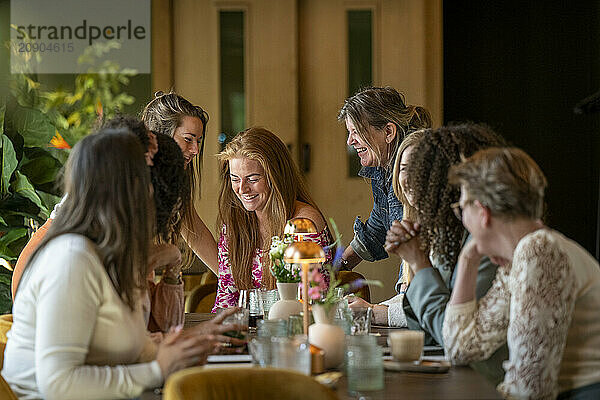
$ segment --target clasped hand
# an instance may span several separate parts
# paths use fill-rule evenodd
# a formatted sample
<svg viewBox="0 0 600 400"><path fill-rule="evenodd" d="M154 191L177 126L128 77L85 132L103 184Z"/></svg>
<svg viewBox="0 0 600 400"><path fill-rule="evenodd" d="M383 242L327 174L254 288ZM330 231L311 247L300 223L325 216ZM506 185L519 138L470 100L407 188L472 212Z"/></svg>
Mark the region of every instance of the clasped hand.
<svg viewBox="0 0 600 400"><path fill-rule="evenodd" d="M416 223L405 219L401 221L394 221L391 226L386 235L385 250L389 253L393 253L400 257L408 263L414 273L423 268L430 267L429 259L425 253L421 248L418 234L420 230L420 225Z"/></svg>

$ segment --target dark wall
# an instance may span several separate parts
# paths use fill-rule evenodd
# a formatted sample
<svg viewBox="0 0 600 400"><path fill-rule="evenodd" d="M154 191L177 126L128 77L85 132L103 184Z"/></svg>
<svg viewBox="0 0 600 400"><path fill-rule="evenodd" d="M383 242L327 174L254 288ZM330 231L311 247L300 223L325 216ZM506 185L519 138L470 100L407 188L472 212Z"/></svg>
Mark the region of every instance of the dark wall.
<svg viewBox="0 0 600 400"><path fill-rule="evenodd" d="M519 1L467 1L454 0L444 2L444 116L446 122L464 120L488 123L506 137L513 145L523 148L539 163L549 180L547 223L577 241L597 256L597 227L600 151L600 114L586 115L574 115L573 106L581 99L600 90L600 31L599 23L600 1Z"/></svg>

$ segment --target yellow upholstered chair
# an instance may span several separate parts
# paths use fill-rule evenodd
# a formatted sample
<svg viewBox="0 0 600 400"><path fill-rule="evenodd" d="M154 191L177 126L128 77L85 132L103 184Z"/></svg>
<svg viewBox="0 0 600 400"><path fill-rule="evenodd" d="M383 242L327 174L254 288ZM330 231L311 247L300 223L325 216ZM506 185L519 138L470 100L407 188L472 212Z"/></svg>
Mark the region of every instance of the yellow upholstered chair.
<svg viewBox="0 0 600 400"><path fill-rule="evenodd" d="M267 368L250 368L206 369L201 366L182 370L171 375L167 380L164 390L164 400L186 400L190 399L213 400L250 400L267 399L290 400L334 400L338 398L333 391L317 382L312 378L293 371Z"/></svg>
<svg viewBox="0 0 600 400"><path fill-rule="evenodd" d="M16 396L8 384L0 374L0 399L7 400L18 400Z"/></svg>
<svg viewBox="0 0 600 400"><path fill-rule="evenodd" d="M0 370L3 365L4 351L6 346L7 340L7 332L11 329L12 325L12 314L5 314L0 316ZM2 390L0 388L0 394L2 394ZM1 395L0 398L4 398Z"/></svg>
<svg viewBox="0 0 600 400"><path fill-rule="evenodd" d="M209 270L203 274L200 283L202 284L217 283L218 280L217 276L211 271Z"/></svg>
<svg viewBox="0 0 600 400"><path fill-rule="evenodd" d="M338 274L338 278L341 282L341 284L348 284L353 282L359 279L365 279L364 276L359 273L352 271L340 271ZM365 301L370 302L370 290L368 285L363 286L363 287L356 289L350 292L359 294ZM349 294L348 292L344 294Z"/></svg>
<svg viewBox="0 0 600 400"><path fill-rule="evenodd" d="M210 313L215 302L217 287L217 282L202 284L193 289L186 299L185 306L185 313Z"/></svg>
<svg viewBox="0 0 600 400"><path fill-rule="evenodd" d="M11 329L13 320L12 315L13 314L2 314L4 315L0 315L0 342L5 343L7 342L7 335L6 337L7 332Z"/></svg>

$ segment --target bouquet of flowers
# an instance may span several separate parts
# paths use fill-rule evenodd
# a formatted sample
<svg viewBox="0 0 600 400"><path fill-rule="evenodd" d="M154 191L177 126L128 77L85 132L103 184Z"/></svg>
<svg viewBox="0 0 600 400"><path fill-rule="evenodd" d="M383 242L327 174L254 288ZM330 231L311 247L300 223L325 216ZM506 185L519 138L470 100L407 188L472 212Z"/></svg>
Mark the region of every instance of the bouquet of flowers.
<svg viewBox="0 0 600 400"><path fill-rule="evenodd" d="M272 275L276 278L277 282L284 283L297 283L301 281L301 270L298 266L284 262L283 258L285 250L293 241L292 235L284 235L283 240L278 236L273 236L271 246L269 253L271 260L271 265L270 270Z"/></svg>
<svg viewBox="0 0 600 400"><path fill-rule="evenodd" d="M335 305L341 300L339 290L337 289L342 289L342 293L351 293L366 285L382 286L381 282L377 280L358 279L350 283L342 284L337 277L337 273L340 269L344 248L341 244L341 235L334 220L331 217L329 221L335 236L335 241L328 247L336 249L332 262L323 265L323 269L327 271L330 277L328 285L326 279L322 272L317 268L311 270L309 278L310 280L308 292L308 296L313 302L313 304L318 304L323 306L328 309Z"/></svg>

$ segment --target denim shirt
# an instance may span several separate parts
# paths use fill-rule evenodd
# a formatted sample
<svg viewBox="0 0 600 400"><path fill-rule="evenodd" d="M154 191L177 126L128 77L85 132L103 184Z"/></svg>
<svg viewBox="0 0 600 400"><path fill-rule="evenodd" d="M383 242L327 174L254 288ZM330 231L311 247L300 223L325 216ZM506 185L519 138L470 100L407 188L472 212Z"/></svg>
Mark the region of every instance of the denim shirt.
<svg viewBox="0 0 600 400"><path fill-rule="evenodd" d="M371 183L374 201L373 208L368 219L363 223L358 216L354 224L354 238L350 244L352 248L363 260L370 261L375 261L387 258L388 255L384 248L386 234L394 220L402 220L403 214L403 206L395 195L392 186L392 178L382 167L364 167L359 171L359 176L370 179ZM402 267L400 267L399 276L399 282L402 275ZM397 283L395 288L399 289L399 283Z"/></svg>

